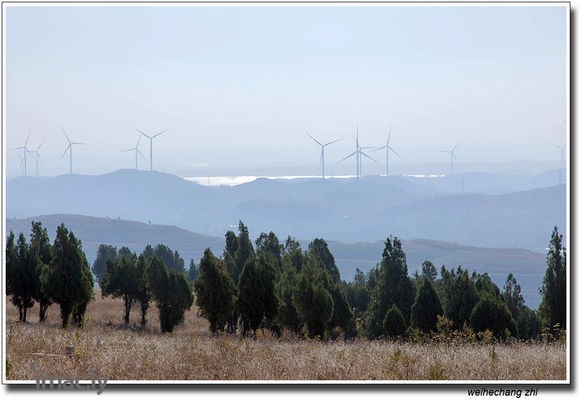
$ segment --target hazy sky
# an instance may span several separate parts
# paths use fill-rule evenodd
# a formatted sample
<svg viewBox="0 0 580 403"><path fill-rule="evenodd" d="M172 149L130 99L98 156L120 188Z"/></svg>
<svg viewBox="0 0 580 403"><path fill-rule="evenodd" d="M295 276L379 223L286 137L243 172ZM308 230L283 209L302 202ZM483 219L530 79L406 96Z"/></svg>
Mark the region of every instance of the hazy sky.
<svg viewBox="0 0 580 403"><path fill-rule="evenodd" d="M449 159L442 151L462 140L457 150L457 163L526 160L559 161L559 150L549 144L565 142L567 51L567 9L564 5L521 7L491 6L244 6L228 7L185 6L83 7L5 5L5 142L7 148L22 146L30 131L30 149L42 142L40 175L68 173L68 155L60 158L67 145L61 126L74 141L88 143L74 148L74 172L91 174L134 167L134 153L120 151L135 146L138 136L134 126L151 134L170 128L154 142L154 169L184 174L197 165L209 165L198 172L231 166L244 173L243 167L310 166L315 175L320 151L305 131L325 142L344 137L326 150L327 172L354 173L354 161L335 166L336 162L355 149L352 137L358 124L362 146L382 146L392 124L391 144L402 157L392 159L392 164L442 163ZM16 150L6 152L7 177L23 174ZM140 168L149 168L149 144L142 138ZM34 174L34 165L29 158L28 174ZM380 170L378 164L368 163L369 170ZM374 153L381 162L385 154Z"/></svg>

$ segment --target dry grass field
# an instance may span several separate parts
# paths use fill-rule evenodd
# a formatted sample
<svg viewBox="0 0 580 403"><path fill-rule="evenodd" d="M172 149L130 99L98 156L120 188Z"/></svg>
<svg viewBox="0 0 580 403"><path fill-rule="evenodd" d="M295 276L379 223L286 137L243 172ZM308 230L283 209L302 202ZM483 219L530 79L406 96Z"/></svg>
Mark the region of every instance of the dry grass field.
<svg viewBox="0 0 580 403"><path fill-rule="evenodd" d="M132 325L126 329L122 324L122 300L102 299L97 291L97 298L88 306L85 328L60 329L58 305L50 306L48 323L39 324L37 306L29 313L29 324L19 323L17 309L6 299L6 358L10 368L8 380L35 380L38 373L50 375L64 379L90 379L92 372L112 380L320 380L566 380L566 347L560 344L528 343L515 343L490 345L430 343L422 344L359 340L351 342L323 342L307 340L285 335L278 339L259 332L257 340L244 339L231 335L211 336L205 319L196 316L195 307L186 313L185 322L171 334L160 334L156 308L150 308L146 330L137 325L140 313L136 307L131 316ZM74 347L74 354L69 358L65 353L67 346Z"/></svg>

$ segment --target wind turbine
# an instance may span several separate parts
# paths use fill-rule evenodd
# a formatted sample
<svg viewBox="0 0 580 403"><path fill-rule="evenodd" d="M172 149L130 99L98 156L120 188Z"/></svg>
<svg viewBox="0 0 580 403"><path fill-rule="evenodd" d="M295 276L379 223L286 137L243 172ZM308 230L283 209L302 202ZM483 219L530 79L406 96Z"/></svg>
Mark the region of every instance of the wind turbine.
<svg viewBox="0 0 580 403"><path fill-rule="evenodd" d="M357 127L357 132L356 139L352 138L355 140L356 150L336 163L338 164L347 159L353 156L356 156L357 166L357 178L362 177L362 155L376 162L379 162L361 150L367 148L373 148L371 147L361 147L359 143L359 139L358 126Z"/></svg>
<svg viewBox="0 0 580 403"><path fill-rule="evenodd" d="M389 152L391 151L396 155L400 157L400 155L389 145L391 134L392 125L389 130L389 132L386 145L375 149L372 151L378 151L384 149L386 149L386 176L389 176Z"/></svg>
<svg viewBox="0 0 580 403"><path fill-rule="evenodd" d="M554 146L559 149L560 149L561 153L561 170L559 170L559 183L562 183L562 170L566 169L565 168L565 156L566 146L565 144L561 145L551 144Z"/></svg>
<svg viewBox="0 0 580 403"><path fill-rule="evenodd" d="M134 129L136 130L146 137L149 138L150 142L150 170L152 171L153 164L152 163L152 149L153 139L170 129L166 129L156 134L151 136L136 128Z"/></svg>
<svg viewBox="0 0 580 403"><path fill-rule="evenodd" d="M320 142L315 138L308 133L306 132L307 135L314 140L317 144L321 146L321 153L320 160L322 167L322 179L325 179L325 147L332 144L342 140L342 138L323 144Z"/></svg>
<svg viewBox="0 0 580 403"><path fill-rule="evenodd" d="M142 136L140 135L138 139L138 141L135 147L123 150L122 151L122 152L131 151L135 151L135 168L137 171L138 167L138 155L140 155L145 159L144 155L141 153L139 149L138 150L140 140Z"/></svg>
<svg viewBox="0 0 580 403"><path fill-rule="evenodd" d="M31 151L31 154L35 154L36 170L36 177L38 177L38 164L39 160L42 160L40 156L40 155L39 151L44 142L44 139L36 149Z"/></svg>
<svg viewBox="0 0 580 403"><path fill-rule="evenodd" d="M68 145L61 156L61 160L64 156L68 150L69 152L69 158L70 174L74 173L73 172L73 156L72 158L73 145L86 145L86 143L75 142L71 142L69 138L64 129L63 127L62 130L69 144Z"/></svg>
<svg viewBox="0 0 580 403"><path fill-rule="evenodd" d="M27 153L30 154L31 154L31 149L30 151L27 147L27 144L29 140L30 135L30 131L26 139L24 146L11 149L12 150L17 150L22 149L23 151L23 157L22 157L24 168L24 175L26 178L27 174L27 157L26 159Z"/></svg>
<svg viewBox="0 0 580 403"><path fill-rule="evenodd" d="M456 145L450 150L441 150L441 152L449 153L450 154L451 168L451 174L452 176L454 172L453 167L454 160L456 159L455 154L455 150L458 145L460 142L459 140Z"/></svg>

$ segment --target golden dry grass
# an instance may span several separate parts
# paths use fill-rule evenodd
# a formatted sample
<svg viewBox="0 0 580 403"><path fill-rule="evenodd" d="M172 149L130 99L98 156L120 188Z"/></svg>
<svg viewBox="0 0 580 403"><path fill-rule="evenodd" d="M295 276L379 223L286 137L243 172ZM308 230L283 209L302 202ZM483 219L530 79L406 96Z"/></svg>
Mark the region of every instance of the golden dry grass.
<svg viewBox="0 0 580 403"><path fill-rule="evenodd" d="M86 326L82 329L61 329L59 325L59 311L56 305L49 307L49 321L43 324L37 322L37 309L31 309L28 324L19 323L17 310L7 301L6 333L7 357L11 367L8 380L34 380L39 373L66 379L77 377L89 379L93 372L112 380L382 380L566 380L566 347L558 344L522 343L487 345L463 344L450 345L433 343L420 344L385 341L324 342L305 340L287 335L279 339L259 333L256 341L231 335L211 336L206 319L197 317L194 308L186 313L185 322L170 334L160 334L156 308L151 308L148 316L149 324L143 331L137 324L140 313L137 307L133 308L131 327L125 328L122 324L122 301L99 297L87 307ZM65 355L66 346L74 346L75 354L71 359Z"/></svg>

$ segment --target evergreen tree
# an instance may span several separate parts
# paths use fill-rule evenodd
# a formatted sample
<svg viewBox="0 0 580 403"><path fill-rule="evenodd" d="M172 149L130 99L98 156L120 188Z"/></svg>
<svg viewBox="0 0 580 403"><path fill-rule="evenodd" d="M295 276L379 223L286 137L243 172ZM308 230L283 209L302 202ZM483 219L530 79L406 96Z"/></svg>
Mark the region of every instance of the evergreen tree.
<svg viewBox="0 0 580 403"><path fill-rule="evenodd" d="M335 260L328 246L328 245L324 239L317 238L309 244L308 250L309 256L319 259L320 263L319 264L330 276L332 282L336 283L340 281L340 273L338 268L336 265Z"/></svg>
<svg viewBox="0 0 580 403"><path fill-rule="evenodd" d="M328 278L328 273L316 265L315 261L309 260L304 265L298 276L298 280L293 295L293 301L297 311L300 316L302 321L306 324L309 337L313 337L318 336L325 337L328 325L333 317L334 309L334 303L331 294L326 290L325 283L329 282Z"/></svg>
<svg viewBox="0 0 580 403"><path fill-rule="evenodd" d="M141 310L141 318L140 323L143 328L147 322L146 316L150 303L151 295L148 289L147 283L148 263L147 259L141 254L138 259L135 267L136 275L138 282L136 291L134 295L135 300L139 303Z"/></svg>
<svg viewBox="0 0 580 403"><path fill-rule="evenodd" d="M412 307L411 322L412 327L417 328L424 332L431 332L436 330L437 316L442 316L443 312L440 300L435 290L429 277L424 277L416 296L415 302Z"/></svg>
<svg viewBox="0 0 580 403"><path fill-rule="evenodd" d="M407 329L406 322L401 311L400 311L395 303L387 311L384 319L382 323L384 330L384 335L391 337L396 337L404 335Z"/></svg>
<svg viewBox="0 0 580 403"><path fill-rule="evenodd" d="M296 286L298 274L297 270L293 265L291 257L289 255L285 254L283 258L283 269L279 279L276 285L276 291L279 303L278 310L278 318L281 325L288 328L293 332L298 333L302 323L293 301L294 290Z"/></svg>
<svg viewBox="0 0 580 403"><path fill-rule="evenodd" d="M147 271L147 284L153 298L156 302L159 312L159 319L162 333L172 332L175 326L183 322L185 311L190 309L193 302L193 295L188 281L183 271L174 270L168 271L166 264L155 255L150 259Z"/></svg>
<svg viewBox="0 0 580 403"><path fill-rule="evenodd" d="M463 269L459 266L456 272L454 268L449 271L443 267L441 271L441 297L445 316L452 321L457 328L461 328L465 323L469 324L470 316L473 309L477 301L477 291L472 279L469 275L468 271Z"/></svg>
<svg viewBox="0 0 580 403"><path fill-rule="evenodd" d="M406 256L402 248L401 241L395 237L391 240L390 236L386 241L376 286L371 293L371 299L369 304L368 331L370 338L380 337L384 332L383 322L387 311L392 305L396 305L401 312L406 323L410 322L411 310L414 299L414 291L412 283L408 275Z"/></svg>
<svg viewBox="0 0 580 403"><path fill-rule="evenodd" d="M511 314L505 303L497 299L492 299L485 295L475 306L470 316L470 326L476 331L481 331L488 330L492 331L495 337L501 339L505 338L506 334L506 329L509 329L511 320L512 320Z"/></svg>
<svg viewBox="0 0 580 403"><path fill-rule="evenodd" d="M172 250L167 246L162 244L158 244L155 248L152 248L151 245L147 245L144 250L143 254L145 258L149 259L155 256L165 264L166 268L170 271L175 271L183 273L185 272L185 265L184 261L180 256L178 252Z"/></svg>
<svg viewBox="0 0 580 403"><path fill-rule="evenodd" d="M558 229L556 226L552 233L547 256L547 268L540 291L543 297L539 309L540 320L543 328L551 328L558 323L564 330L566 327L566 305L567 301L566 294L566 250L562 245L563 235L558 233Z"/></svg>
<svg viewBox="0 0 580 403"><path fill-rule="evenodd" d="M129 256L120 253L113 261L107 261L107 269L105 273L102 277L101 286L102 297L110 295L114 298L122 298L124 303L124 322L127 326L129 324L131 308L136 301L140 281L139 274L137 270L137 257L133 254Z"/></svg>
<svg viewBox="0 0 580 403"><path fill-rule="evenodd" d="M256 255L262 257L271 261L277 273L281 272L282 268L282 256L284 247L279 241L277 237L273 232L269 232L268 234L262 233L260 235L256 240Z"/></svg>
<svg viewBox="0 0 580 403"><path fill-rule="evenodd" d="M111 245L100 244L98 248L96 258L92 266L92 271L96 278L99 285L102 277L106 271L107 267L107 262L114 260L117 255L117 249L115 246Z"/></svg>
<svg viewBox="0 0 580 403"><path fill-rule="evenodd" d="M62 223L57 229L56 235L53 246L53 261L46 275L46 280L42 284L42 292L49 296L51 300L60 305L62 328L67 327L72 314L75 322L81 326L86 306L93 296L93 277L83 251L81 243Z"/></svg>
<svg viewBox="0 0 580 403"><path fill-rule="evenodd" d="M14 235L11 231L7 240L6 253L7 293L11 298L11 302L18 307L19 313L19 320L23 322L27 322L27 310L33 306L36 295L35 292L39 287L39 279L36 267L39 262L38 257L32 253L24 235L20 232L16 246L14 243Z"/></svg>
<svg viewBox="0 0 580 403"><path fill-rule="evenodd" d="M431 261L427 260L425 260L422 264L421 270L422 276L427 278L432 282L434 282L437 276L437 269Z"/></svg>
<svg viewBox="0 0 580 403"><path fill-rule="evenodd" d="M289 236L288 237L285 243L284 250L284 255L288 255L292 262L292 266L296 269L297 273L301 271L304 261L304 254L300 246L299 242Z"/></svg>
<svg viewBox="0 0 580 403"><path fill-rule="evenodd" d="M369 299L369 292L367 282L367 276L361 271L357 268L355 272L354 278L352 282L346 283L345 288L345 292L348 302L351 307L359 312L363 312L367 310Z"/></svg>
<svg viewBox="0 0 580 403"><path fill-rule="evenodd" d="M248 325L255 335L263 319L266 318L271 321L275 318L278 308L278 303L275 291L275 270L270 259L266 258L251 258L246 263L240 276L238 288L239 292L239 307L241 316L243 321L247 321Z"/></svg>
<svg viewBox="0 0 580 403"><path fill-rule="evenodd" d="M244 225L244 224L241 220L238 227L239 231L237 238L237 248L235 253L233 257L236 264L237 274L238 276L242 271L244 266L247 261L255 256L254 250L251 241L250 242L248 227ZM236 280L239 281L239 278Z"/></svg>
<svg viewBox="0 0 580 403"><path fill-rule="evenodd" d="M199 308L200 315L209 321L210 331L215 334L222 329L228 317L232 312L234 308L235 288L234 283L224 266L223 261L217 260L208 247L205 251L199 265L199 269L200 275L194 284L194 288L196 297L196 303Z"/></svg>
<svg viewBox="0 0 580 403"><path fill-rule="evenodd" d="M44 280L49 269L52 259L52 246L46 228L43 228L41 222L32 221L32 225L30 249L32 256L36 255L37 262L36 265L37 276L38 280L36 284L37 288L35 291L35 298L39 304L39 321L44 322L47 317L47 311L52 302L47 294L43 293L41 284Z"/></svg>

